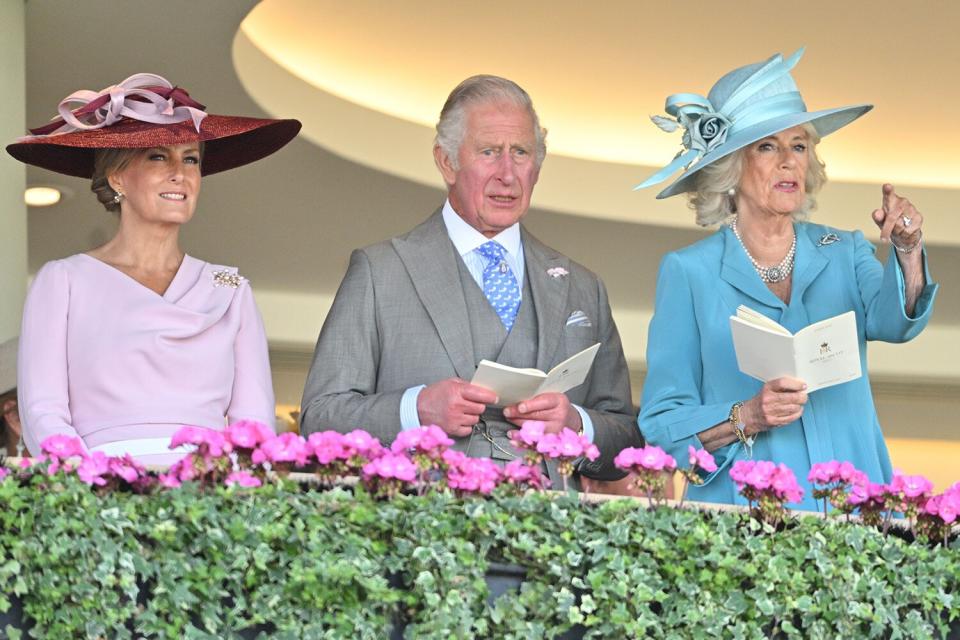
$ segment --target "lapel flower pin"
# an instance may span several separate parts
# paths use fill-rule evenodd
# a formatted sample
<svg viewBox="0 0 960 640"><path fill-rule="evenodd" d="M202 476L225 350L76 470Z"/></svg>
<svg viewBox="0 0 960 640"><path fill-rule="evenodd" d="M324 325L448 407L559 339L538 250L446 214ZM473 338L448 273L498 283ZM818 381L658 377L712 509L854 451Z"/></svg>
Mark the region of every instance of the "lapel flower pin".
<svg viewBox="0 0 960 640"><path fill-rule="evenodd" d="M547 274L553 278L560 278L568 275L569 273L565 268L557 266L547 269Z"/></svg>

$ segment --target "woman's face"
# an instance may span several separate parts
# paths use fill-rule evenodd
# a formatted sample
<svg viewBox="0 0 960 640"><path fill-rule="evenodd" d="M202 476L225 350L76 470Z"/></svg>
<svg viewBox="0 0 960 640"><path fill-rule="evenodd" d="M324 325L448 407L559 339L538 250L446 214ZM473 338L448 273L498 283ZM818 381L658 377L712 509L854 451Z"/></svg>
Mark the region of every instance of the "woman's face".
<svg viewBox="0 0 960 640"><path fill-rule="evenodd" d="M739 213L756 214L790 215L801 208L806 198L806 176L809 159L809 137L803 126L797 126L759 140L745 148L742 174L737 191L737 209Z"/></svg>
<svg viewBox="0 0 960 640"><path fill-rule="evenodd" d="M145 149L134 158L121 170L110 176L109 181L113 188L124 195L121 205L121 216L134 217L144 222L163 224L184 224L192 218L196 205L201 183L200 166L200 150L197 142L178 145Z"/></svg>

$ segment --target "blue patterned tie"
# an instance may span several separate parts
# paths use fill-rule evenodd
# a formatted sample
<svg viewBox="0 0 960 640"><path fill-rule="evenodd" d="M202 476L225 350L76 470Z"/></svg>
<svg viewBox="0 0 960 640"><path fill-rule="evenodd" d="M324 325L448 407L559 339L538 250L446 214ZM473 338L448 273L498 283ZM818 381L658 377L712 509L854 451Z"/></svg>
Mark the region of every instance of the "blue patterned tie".
<svg viewBox="0 0 960 640"><path fill-rule="evenodd" d="M499 317L507 331L510 331L515 320L520 304L520 292L517 280L512 270L504 259L505 253L505 248L495 241L489 241L476 249L486 259L486 266L483 272L483 292Z"/></svg>

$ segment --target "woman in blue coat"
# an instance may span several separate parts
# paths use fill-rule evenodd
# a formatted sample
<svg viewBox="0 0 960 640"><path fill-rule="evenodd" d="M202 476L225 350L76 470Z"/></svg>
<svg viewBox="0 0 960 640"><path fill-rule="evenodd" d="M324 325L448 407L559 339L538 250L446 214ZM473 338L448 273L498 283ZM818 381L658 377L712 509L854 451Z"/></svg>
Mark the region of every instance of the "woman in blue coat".
<svg viewBox="0 0 960 640"><path fill-rule="evenodd" d="M893 472L873 403L867 371L867 340L905 342L919 333L929 320L937 287L930 279L922 239L922 215L889 184L882 187L881 205L871 216L893 249L884 266L874 256L875 249L859 231L844 231L804 221L827 177L814 148L821 138L854 120L872 108L867 104L808 113L790 73L803 50L784 60L780 55L730 72L715 84L706 98L692 93L668 97L666 111L676 119L653 118L663 130L684 129L684 152L640 187L660 183L683 165L687 170L657 198L687 193L701 226L723 224L714 235L664 257L659 272L654 316L649 329L647 357L648 370L638 422L645 439L683 460L690 445L713 452L719 470L704 477L704 485L690 488L690 500L743 504L729 475L730 464L739 459L770 460L790 466L806 491L801 508L816 509L806 477L813 463L847 459L876 482L888 482ZM805 381L786 377L761 382L739 371L729 321L741 304L754 309L794 333L810 324L852 310L856 317L862 377L807 394Z"/></svg>

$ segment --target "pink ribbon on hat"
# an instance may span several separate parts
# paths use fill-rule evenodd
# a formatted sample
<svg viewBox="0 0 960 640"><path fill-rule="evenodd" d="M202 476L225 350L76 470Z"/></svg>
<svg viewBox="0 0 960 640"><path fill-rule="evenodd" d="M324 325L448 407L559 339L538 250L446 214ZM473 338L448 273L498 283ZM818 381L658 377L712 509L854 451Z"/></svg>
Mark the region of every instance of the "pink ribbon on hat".
<svg viewBox="0 0 960 640"><path fill-rule="evenodd" d="M201 120L206 117L205 106L193 100L185 90L174 86L164 78L155 74L141 73L129 77L119 84L108 87L99 92L80 90L64 98L58 106L60 116L45 126L30 130L35 136L60 135L80 130L92 130L112 125L124 117L157 124L171 124L192 120L196 130L200 131ZM70 105L81 104L79 108L71 110Z"/></svg>

